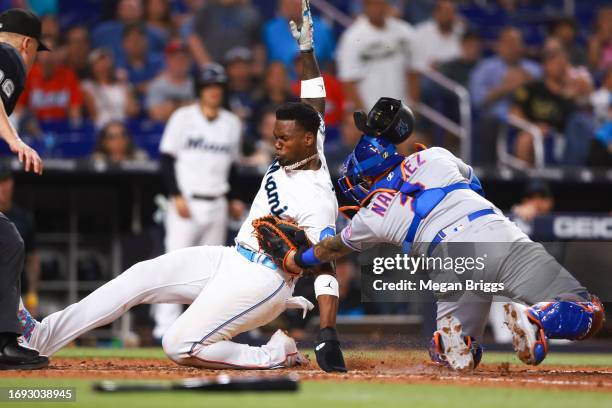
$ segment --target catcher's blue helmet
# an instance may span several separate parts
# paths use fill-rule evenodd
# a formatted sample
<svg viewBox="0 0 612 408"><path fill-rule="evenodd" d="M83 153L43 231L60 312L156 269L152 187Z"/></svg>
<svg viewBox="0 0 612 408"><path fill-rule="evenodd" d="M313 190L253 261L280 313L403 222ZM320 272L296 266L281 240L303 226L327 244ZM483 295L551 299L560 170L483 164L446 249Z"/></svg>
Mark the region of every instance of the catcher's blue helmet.
<svg viewBox="0 0 612 408"><path fill-rule="evenodd" d="M363 135L353 151L345 160L341 170L341 176L338 180L339 187L344 195L360 204L368 196L371 186L364 180L364 176L368 176L375 177L396 166L405 158L397 152L395 146L392 142L384 138L378 138L368 135Z"/></svg>

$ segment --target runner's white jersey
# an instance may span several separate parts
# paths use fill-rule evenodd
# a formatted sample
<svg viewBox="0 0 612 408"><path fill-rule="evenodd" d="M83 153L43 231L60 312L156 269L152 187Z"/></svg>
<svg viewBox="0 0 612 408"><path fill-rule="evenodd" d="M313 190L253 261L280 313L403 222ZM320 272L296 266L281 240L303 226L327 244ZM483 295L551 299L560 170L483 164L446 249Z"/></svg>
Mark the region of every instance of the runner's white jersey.
<svg viewBox="0 0 612 408"><path fill-rule="evenodd" d="M236 238L237 243L253 250L259 250L259 245L253 234L252 220L270 214L286 219L294 219L299 226L304 228L308 237L313 243L317 243L323 237L335 235L335 224L338 212L338 205L324 154L325 126L321 117L321 124L317 136L317 145L321 166L318 170L286 170L275 161L271 164L263 178L260 188L253 202L248 216L240 229Z"/></svg>

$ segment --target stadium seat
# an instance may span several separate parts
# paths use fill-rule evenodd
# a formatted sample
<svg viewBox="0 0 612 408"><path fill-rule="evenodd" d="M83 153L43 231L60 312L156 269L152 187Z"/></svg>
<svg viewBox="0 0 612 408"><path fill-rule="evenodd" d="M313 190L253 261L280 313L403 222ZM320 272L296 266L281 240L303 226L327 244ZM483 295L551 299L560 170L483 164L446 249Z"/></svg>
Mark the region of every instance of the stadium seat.
<svg viewBox="0 0 612 408"><path fill-rule="evenodd" d="M81 158L89 156L95 147L96 133L93 123L85 121L78 125L73 125L66 121L47 121L40 123L41 129L43 133L41 154L45 157L68 158Z"/></svg>
<svg viewBox="0 0 612 408"><path fill-rule="evenodd" d="M159 146L163 132L165 127L165 123L161 123L145 119L143 120L131 120L127 122L127 127L129 132L132 136L137 147L146 151L150 158L155 159L159 158Z"/></svg>

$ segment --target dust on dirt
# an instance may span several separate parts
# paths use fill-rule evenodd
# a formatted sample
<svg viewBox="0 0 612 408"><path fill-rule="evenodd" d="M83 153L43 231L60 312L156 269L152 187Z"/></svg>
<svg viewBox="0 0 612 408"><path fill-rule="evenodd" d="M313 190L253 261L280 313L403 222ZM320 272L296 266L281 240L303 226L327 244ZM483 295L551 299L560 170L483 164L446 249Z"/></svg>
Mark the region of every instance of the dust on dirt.
<svg viewBox="0 0 612 408"><path fill-rule="evenodd" d="M492 364L482 364L474 371L467 373L457 373L443 367L436 366L429 362L423 354L399 351L384 358L375 358L365 353L353 352L347 360L348 373L326 373L321 371L312 359L308 365L291 369L286 369L257 372L262 375L276 375L288 372L297 372L302 380L309 381L366 382L404 384L447 384L469 386L572 389L576 390L612 392L612 368L597 366L549 366L533 367L507 362ZM0 379L21 377L29 378L122 379L143 379L172 380L197 377L212 377L220 374L241 375L253 375L253 371L221 370L211 370L180 366L169 360L126 358L53 358L48 369L33 371L0 371Z"/></svg>

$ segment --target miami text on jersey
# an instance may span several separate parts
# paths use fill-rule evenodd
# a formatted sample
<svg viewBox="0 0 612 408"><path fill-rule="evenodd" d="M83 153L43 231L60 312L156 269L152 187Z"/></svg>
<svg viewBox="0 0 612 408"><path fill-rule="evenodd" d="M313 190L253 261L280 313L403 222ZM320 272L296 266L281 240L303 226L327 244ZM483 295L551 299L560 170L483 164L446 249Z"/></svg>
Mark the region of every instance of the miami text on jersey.
<svg viewBox="0 0 612 408"><path fill-rule="evenodd" d="M186 149L192 149L207 150L207 151L223 153L228 154L231 152L231 146L226 144L224 145L207 142L204 138L195 136L191 136L187 138L186 145Z"/></svg>
<svg viewBox="0 0 612 408"><path fill-rule="evenodd" d="M273 173L274 173L280 169L280 165L275 161L269 168L265 175L266 179L266 182L264 186L267 195L271 213L279 218L288 208L287 206L281 206L276 182L273 177Z"/></svg>

